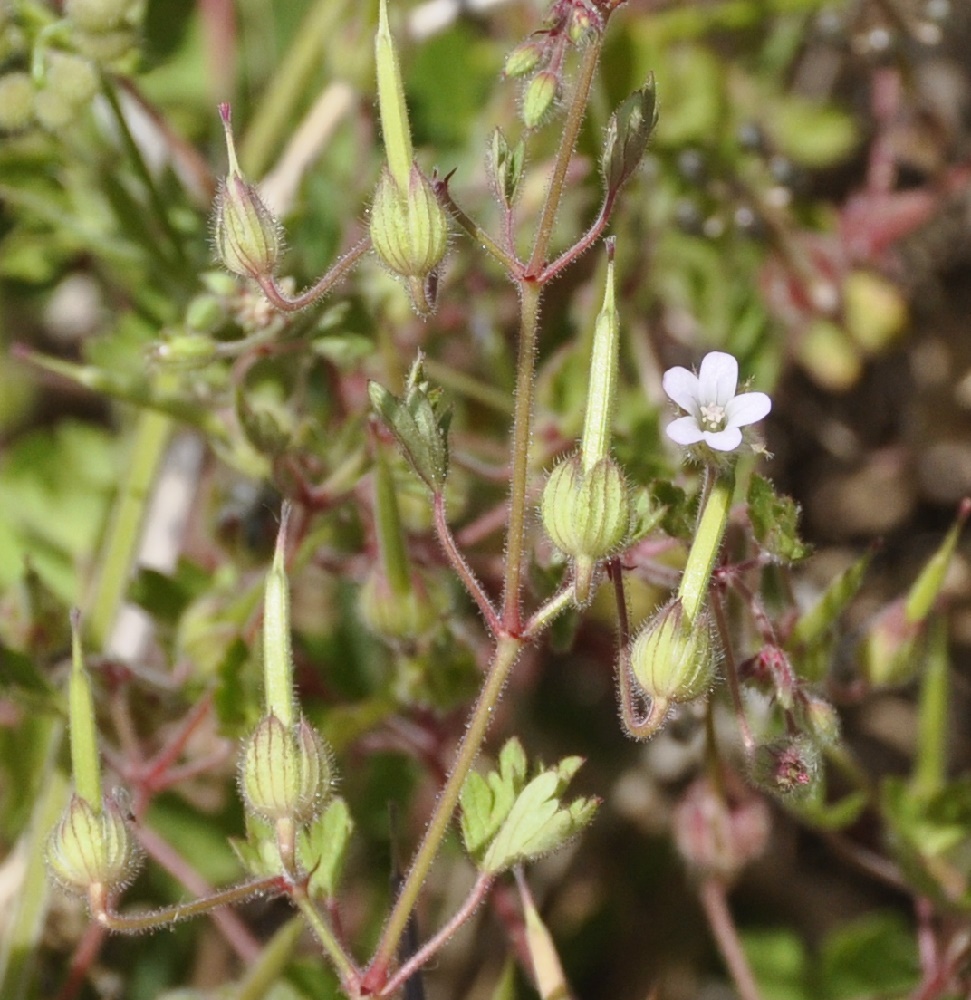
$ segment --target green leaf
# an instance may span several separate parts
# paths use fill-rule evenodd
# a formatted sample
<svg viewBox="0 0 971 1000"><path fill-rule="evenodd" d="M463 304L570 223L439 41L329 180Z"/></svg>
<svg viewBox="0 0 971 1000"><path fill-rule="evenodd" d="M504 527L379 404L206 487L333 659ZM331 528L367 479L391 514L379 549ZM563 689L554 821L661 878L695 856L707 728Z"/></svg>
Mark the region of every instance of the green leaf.
<svg viewBox="0 0 971 1000"><path fill-rule="evenodd" d="M521 744L515 737L506 742L500 753L498 772L494 771L483 777L474 771L469 774L460 793L461 817L460 821L464 844L469 854L477 860L481 860L485 849L508 815L517 795L522 788L526 771L526 758Z"/></svg>
<svg viewBox="0 0 971 1000"><path fill-rule="evenodd" d="M787 562L794 562L805 558L810 550L798 537L799 506L790 498L777 496L770 482L762 476L754 475L751 480L747 499L750 518L756 540L765 552L774 558Z"/></svg>
<svg viewBox="0 0 971 1000"><path fill-rule="evenodd" d="M0 643L0 690L6 696L20 697L35 704L39 698L40 703L52 707L58 700L57 692L39 670L31 658Z"/></svg>
<svg viewBox="0 0 971 1000"><path fill-rule="evenodd" d="M822 984L821 995L827 1000L851 1000L865 997L890 996L910 991L919 982L919 964L914 933L897 915L886 913L878 913L861 918L839 928L823 942L820 958Z"/></svg>
<svg viewBox="0 0 971 1000"><path fill-rule="evenodd" d="M334 796L322 814L300 833L298 844L298 858L302 867L311 874L307 892L315 899L330 899L335 896L343 865L349 840L354 828L354 824L345 801L340 796Z"/></svg>
<svg viewBox="0 0 971 1000"><path fill-rule="evenodd" d="M770 110L769 129L779 151L799 165L815 168L831 165L844 159L856 146L858 139L856 126L850 115L836 108L790 95Z"/></svg>
<svg viewBox="0 0 971 1000"><path fill-rule="evenodd" d="M818 602L798 619L792 631L788 645L790 649L801 646L810 646L819 642L832 630L841 614L858 592L872 558L872 552L868 552L836 577L825 590Z"/></svg>
<svg viewBox="0 0 971 1000"><path fill-rule="evenodd" d="M927 619L944 585L946 574L956 547L960 534L968 515L971 505L964 504L956 521L936 551L929 560L908 592L905 603L905 611L908 622L917 623Z"/></svg>
<svg viewBox="0 0 971 1000"><path fill-rule="evenodd" d="M742 932L742 940L745 953L757 981L762 1000L819 1000L809 991L806 979L806 956L804 946L797 934L790 931L774 930L751 930Z"/></svg>
<svg viewBox="0 0 971 1000"><path fill-rule="evenodd" d="M566 787L582 764L582 758L573 756L563 759L556 767L542 771L522 789L482 858L481 867L483 871L498 872L556 849L591 821L599 802L589 798L580 798L566 805L562 804L561 797Z"/></svg>

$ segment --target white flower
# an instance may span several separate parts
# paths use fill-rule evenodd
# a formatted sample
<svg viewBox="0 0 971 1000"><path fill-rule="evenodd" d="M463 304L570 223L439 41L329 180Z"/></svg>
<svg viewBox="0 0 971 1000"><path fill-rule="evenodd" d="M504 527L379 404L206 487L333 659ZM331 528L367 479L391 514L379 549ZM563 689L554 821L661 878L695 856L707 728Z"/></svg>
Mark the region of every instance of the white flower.
<svg viewBox="0 0 971 1000"><path fill-rule="evenodd" d="M702 361L697 375L682 367L672 368L664 374L662 382L665 393L689 415L677 418L667 426L667 435L679 445L688 446L703 442L714 450L726 452L735 450L742 442L741 428L759 421L769 413L772 404L769 396L761 392L736 393L738 378L738 362L732 355L716 351L706 355Z"/></svg>

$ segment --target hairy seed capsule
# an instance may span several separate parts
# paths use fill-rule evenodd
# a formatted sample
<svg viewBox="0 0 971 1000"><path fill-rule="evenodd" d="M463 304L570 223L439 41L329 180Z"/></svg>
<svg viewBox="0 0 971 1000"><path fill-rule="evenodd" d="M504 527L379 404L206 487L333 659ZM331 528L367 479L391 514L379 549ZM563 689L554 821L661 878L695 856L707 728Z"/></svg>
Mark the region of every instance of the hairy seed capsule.
<svg viewBox="0 0 971 1000"><path fill-rule="evenodd" d="M51 833L47 848L47 862L54 876L69 891L85 894L93 886L100 885L109 891L119 889L128 884L137 870L140 856L120 807L112 797L106 797L99 812L86 800L75 793L60 821Z"/></svg>
<svg viewBox="0 0 971 1000"><path fill-rule="evenodd" d="M649 697L665 702L679 703L693 700L706 692L713 680L717 650L707 612L701 611L693 623L689 622L679 598L668 603L650 620L637 637L631 650L631 668L642 689Z"/></svg>
<svg viewBox="0 0 971 1000"><path fill-rule="evenodd" d="M288 728L277 716L270 714L261 720L245 745L240 768L240 789L249 810L269 821L290 819L297 823L307 822L318 814L332 782L332 768L328 753L321 738L314 728L303 718L292 728Z"/></svg>

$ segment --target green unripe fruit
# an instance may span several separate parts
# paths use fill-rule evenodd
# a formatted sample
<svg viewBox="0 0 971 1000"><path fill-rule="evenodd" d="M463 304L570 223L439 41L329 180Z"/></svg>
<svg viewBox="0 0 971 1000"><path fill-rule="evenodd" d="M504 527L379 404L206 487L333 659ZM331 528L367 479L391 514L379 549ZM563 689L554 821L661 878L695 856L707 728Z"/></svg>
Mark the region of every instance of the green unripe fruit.
<svg viewBox="0 0 971 1000"><path fill-rule="evenodd" d="M74 793L60 821L51 834L47 848L47 861L54 876L69 891L85 894L93 887L102 886L109 891L123 888L137 871L140 855L119 805L111 798L104 799L99 812L85 799Z"/></svg>
<svg viewBox="0 0 971 1000"><path fill-rule="evenodd" d="M86 104L93 98L98 89L98 73L91 61L83 57L67 53L57 52L49 52L47 59L48 63L44 80L45 90L56 93L76 107Z"/></svg>
<svg viewBox="0 0 971 1000"><path fill-rule="evenodd" d="M631 669L642 689L651 699L666 703L679 703L691 701L705 693L712 683L717 656L717 649L707 613L702 610L693 623L688 621L680 600L674 599L662 608L639 633L631 649Z"/></svg>
<svg viewBox="0 0 971 1000"><path fill-rule="evenodd" d="M45 88L36 93L34 101L34 111L38 124L51 131L60 131L76 120L77 116L77 107L75 103L61 92Z"/></svg>
<svg viewBox="0 0 971 1000"><path fill-rule="evenodd" d="M8 131L18 131L30 125L34 118L35 90L30 75L24 72L11 72L0 76L0 129Z"/></svg>
<svg viewBox="0 0 971 1000"><path fill-rule="evenodd" d="M409 287L428 278L441 263L447 250L448 234L448 220L430 183L416 167L412 165L406 192L401 189L387 168L383 169L371 208L369 224L374 251L380 260L395 274L409 280ZM420 301L415 304L422 312Z"/></svg>
<svg viewBox="0 0 971 1000"><path fill-rule="evenodd" d="M541 509L544 528L556 547L566 555L601 560L612 554L623 544L630 528L630 503L628 486L621 467L609 457L601 459L584 475L581 455L575 454L560 463L552 472L544 490Z"/></svg>
<svg viewBox="0 0 971 1000"><path fill-rule="evenodd" d="M131 0L65 0L64 11L67 17L85 31L102 32L117 28L131 12L134 6Z"/></svg>
<svg viewBox="0 0 971 1000"><path fill-rule="evenodd" d="M282 249L280 226L262 200L255 186L246 181L238 165L228 105L221 105L220 110L225 129L229 167L227 176L220 184L217 194L213 231L215 249L220 260L229 271L242 277L269 278L274 274Z"/></svg>
<svg viewBox="0 0 971 1000"><path fill-rule="evenodd" d="M77 30L73 36L74 44L79 53L99 64L112 65L134 51L137 45L137 36L135 32L126 28L101 32Z"/></svg>
<svg viewBox="0 0 971 1000"><path fill-rule="evenodd" d="M248 809L268 821L291 820L297 824L308 822L318 815L332 783L333 773L328 753L321 738L314 728L302 717L294 727L288 727L275 715L271 714L263 717L245 745L240 768L240 789Z"/></svg>

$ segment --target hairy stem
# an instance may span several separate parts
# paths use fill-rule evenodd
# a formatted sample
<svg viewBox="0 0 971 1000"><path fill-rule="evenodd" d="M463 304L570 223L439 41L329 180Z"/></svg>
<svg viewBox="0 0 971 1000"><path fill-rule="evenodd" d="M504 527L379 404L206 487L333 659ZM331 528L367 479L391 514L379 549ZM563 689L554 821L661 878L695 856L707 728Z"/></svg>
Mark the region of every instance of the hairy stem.
<svg viewBox="0 0 971 1000"><path fill-rule="evenodd" d="M761 996L753 974L746 957L727 903L726 889L723 883L717 879L709 878L701 884L699 892L704 910L720 952L727 966L741 1000L761 1000Z"/></svg>
<svg viewBox="0 0 971 1000"><path fill-rule="evenodd" d="M599 36L584 51L582 63L565 122L561 141L538 227L532 253L526 270L527 276L537 276L542 272L545 259L552 237L557 212L562 198L566 176L585 114L591 86L600 57L602 41Z"/></svg>
<svg viewBox="0 0 971 1000"><path fill-rule="evenodd" d="M454 934L473 914L488 894L495 880L494 873L480 873L469 895L463 904L440 930L407 961L396 972L388 981L381 992L388 997L401 988L410 977L427 963L448 941Z"/></svg>
<svg viewBox="0 0 971 1000"><path fill-rule="evenodd" d="M297 312L312 304L325 295L347 275L357 263L371 248L370 237L365 237L360 240L323 275L314 285L295 296L290 296L281 289L273 277L260 277L256 279L263 293L274 307L283 312Z"/></svg>
<svg viewBox="0 0 971 1000"><path fill-rule="evenodd" d="M461 788L478 754L503 687L523 645L519 638L504 636L499 639L490 669L473 711L453 765L420 845L417 850L362 983L362 989L371 992L381 992L387 980L388 971L412 910L458 803Z"/></svg>
<svg viewBox="0 0 971 1000"><path fill-rule="evenodd" d="M525 541L526 500L533 399L533 380L539 321L541 288L535 284L523 283L521 287L521 324L513 428L509 512L505 560L503 608L503 626L510 634L517 634L520 627L522 578Z"/></svg>

